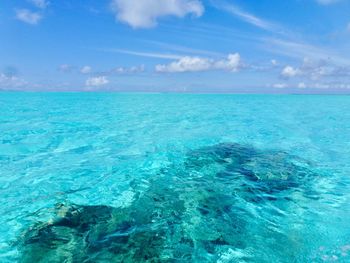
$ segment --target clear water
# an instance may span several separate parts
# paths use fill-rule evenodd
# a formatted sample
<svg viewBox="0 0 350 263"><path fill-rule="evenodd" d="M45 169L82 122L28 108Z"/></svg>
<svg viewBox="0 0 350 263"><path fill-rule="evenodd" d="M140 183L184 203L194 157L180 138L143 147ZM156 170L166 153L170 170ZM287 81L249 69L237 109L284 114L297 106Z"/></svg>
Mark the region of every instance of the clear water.
<svg viewBox="0 0 350 263"><path fill-rule="evenodd" d="M0 262L324 262L350 262L350 96L204 95L162 94L67 93L0 93L0 192L1 202L0 229Z"/></svg>

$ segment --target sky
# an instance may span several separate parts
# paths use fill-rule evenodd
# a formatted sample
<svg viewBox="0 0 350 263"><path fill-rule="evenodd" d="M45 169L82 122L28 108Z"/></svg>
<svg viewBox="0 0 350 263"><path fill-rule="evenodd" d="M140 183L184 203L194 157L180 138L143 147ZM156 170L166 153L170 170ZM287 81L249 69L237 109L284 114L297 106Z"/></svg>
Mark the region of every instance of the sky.
<svg viewBox="0 0 350 263"><path fill-rule="evenodd" d="M0 0L0 90L49 91L123 91L170 92L265 93L350 93L350 0L160 0Z"/></svg>

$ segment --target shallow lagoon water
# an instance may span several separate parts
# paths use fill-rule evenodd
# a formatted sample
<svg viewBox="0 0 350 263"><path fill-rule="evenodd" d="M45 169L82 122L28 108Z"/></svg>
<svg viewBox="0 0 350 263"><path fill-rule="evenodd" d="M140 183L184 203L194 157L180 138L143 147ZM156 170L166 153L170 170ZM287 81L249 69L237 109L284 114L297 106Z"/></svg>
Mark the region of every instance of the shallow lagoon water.
<svg viewBox="0 0 350 263"><path fill-rule="evenodd" d="M350 96L206 95L162 94L66 93L0 93L0 194L3 201L0 220L0 262L7 262L124 262L350 262Z"/></svg>

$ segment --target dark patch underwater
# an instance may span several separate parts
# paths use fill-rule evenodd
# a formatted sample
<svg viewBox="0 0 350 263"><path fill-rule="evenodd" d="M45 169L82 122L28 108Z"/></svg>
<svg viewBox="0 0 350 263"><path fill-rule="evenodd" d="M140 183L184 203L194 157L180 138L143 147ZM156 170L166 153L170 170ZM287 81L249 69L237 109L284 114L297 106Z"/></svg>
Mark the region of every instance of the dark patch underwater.
<svg viewBox="0 0 350 263"><path fill-rule="evenodd" d="M138 190L138 183L134 182L135 198L131 205L124 208L116 208L108 206L87 206L72 204L58 204L55 209L55 218L49 222L39 222L26 230L20 240L21 262L215 262L230 249L241 251L250 247L248 236L247 231L254 232L257 223L252 223L252 214L248 207L270 203L288 208L289 203L294 201L293 193L298 192L306 198L317 198L317 191L313 187L313 183L320 175L314 172L309 162L284 152L276 151L261 151L253 147L232 143L223 143L188 152L183 167L165 167L150 179L150 187L144 191ZM240 260L249 260L249 255L241 255ZM271 233L266 229L267 236Z"/></svg>

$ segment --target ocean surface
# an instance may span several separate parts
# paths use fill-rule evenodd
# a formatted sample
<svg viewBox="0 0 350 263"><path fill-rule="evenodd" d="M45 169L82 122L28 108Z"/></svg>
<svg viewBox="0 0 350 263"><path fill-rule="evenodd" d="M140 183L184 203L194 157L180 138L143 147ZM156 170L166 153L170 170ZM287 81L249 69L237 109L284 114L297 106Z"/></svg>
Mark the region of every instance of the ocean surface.
<svg viewBox="0 0 350 263"><path fill-rule="evenodd" d="M4 93L0 94L0 262L350 262L350 96L165 94L69 93Z"/></svg>

